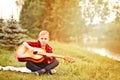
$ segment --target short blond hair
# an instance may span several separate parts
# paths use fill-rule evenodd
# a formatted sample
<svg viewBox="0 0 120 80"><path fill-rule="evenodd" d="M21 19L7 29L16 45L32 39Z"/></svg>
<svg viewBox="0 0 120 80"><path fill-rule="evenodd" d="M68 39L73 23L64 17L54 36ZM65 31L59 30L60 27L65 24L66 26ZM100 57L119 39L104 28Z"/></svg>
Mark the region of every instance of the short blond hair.
<svg viewBox="0 0 120 80"><path fill-rule="evenodd" d="M41 32L40 30L39 36L42 36L47 34L49 37L49 32L46 30L42 30Z"/></svg>

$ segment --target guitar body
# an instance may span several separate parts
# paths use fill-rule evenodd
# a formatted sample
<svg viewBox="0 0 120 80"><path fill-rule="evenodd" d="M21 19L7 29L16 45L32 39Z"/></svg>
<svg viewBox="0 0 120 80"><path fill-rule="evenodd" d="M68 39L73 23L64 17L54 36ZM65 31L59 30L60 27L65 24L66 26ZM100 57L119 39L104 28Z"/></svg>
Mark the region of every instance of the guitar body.
<svg viewBox="0 0 120 80"><path fill-rule="evenodd" d="M16 57L20 62L24 62L31 61L37 63L39 63L43 61L44 59L44 57L40 55L35 54L34 55L32 51L29 51L29 49L23 45L21 45L17 48L16 53ZM36 48L37 51L39 48Z"/></svg>

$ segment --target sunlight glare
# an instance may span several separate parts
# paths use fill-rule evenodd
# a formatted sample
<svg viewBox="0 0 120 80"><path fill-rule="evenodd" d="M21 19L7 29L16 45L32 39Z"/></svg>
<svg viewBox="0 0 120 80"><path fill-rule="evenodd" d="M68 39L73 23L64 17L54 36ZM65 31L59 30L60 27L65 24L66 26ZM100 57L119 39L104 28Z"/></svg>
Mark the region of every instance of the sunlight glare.
<svg viewBox="0 0 120 80"><path fill-rule="evenodd" d="M17 20L19 19L19 15L18 8L16 4L16 0L0 0L0 18L7 19L9 19L13 14L13 18Z"/></svg>

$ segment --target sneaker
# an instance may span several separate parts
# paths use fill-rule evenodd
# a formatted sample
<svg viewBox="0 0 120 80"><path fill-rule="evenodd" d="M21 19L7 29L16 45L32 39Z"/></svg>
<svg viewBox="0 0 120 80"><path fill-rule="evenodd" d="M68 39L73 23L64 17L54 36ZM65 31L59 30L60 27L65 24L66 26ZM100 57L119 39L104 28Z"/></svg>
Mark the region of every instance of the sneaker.
<svg viewBox="0 0 120 80"><path fill-rule="evenodd" d="M48 72L51 74L55 74L56 72L56 70L54 69L52 69Z"/></svg>
<svg viewBox="0 0 120 80"><path fill-rule="evenodd" d="M33 72L37 75L40 75L45 73L47 71L44 69L43 69Z"/></svg>
<svg viewBox="0 0 120 80"><path fill-rule="evenodd" d="M2 66L0 66L0 70L2 70Z"/></svg>
<svg viewBox="0 0 120 80"><path fill-rule="evenodd" d="M32 73L36 75L39 76L40 75L37 71Z"/></svg>

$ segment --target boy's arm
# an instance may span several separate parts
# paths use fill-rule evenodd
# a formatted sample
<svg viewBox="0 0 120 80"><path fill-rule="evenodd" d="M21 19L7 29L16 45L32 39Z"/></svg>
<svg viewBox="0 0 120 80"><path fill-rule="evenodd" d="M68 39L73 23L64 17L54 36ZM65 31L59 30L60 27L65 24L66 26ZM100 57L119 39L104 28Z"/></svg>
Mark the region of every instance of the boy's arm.
<svg viewBox="0 0 120 80"><path fill-rule="evenodd" d="M23 45L29 49L31 51L33 51L33 47L30 46L27 42L23 42L23 44L21 45Z"/></svg>
<svg viewBox="0 0 120 80"><path fill-rule="evenodd" d="M38 52L39 55L43 55L48 57L52 57L61 58L70 62L75 62L75 59L71 58L72 57L59 55L52 53L53 54L45 53Z"/></svg>
<svg viewBox="0 0 120 80"><path fill-rule="evenodd" d="M24 43L21 45L24 45L27 49L28 47L29 51L33 52L35 55L37 50L38 51L42 54L46 53L45 52L44 50L40 48L36 48L31 46L26 42L22 42Z"/></svg>

